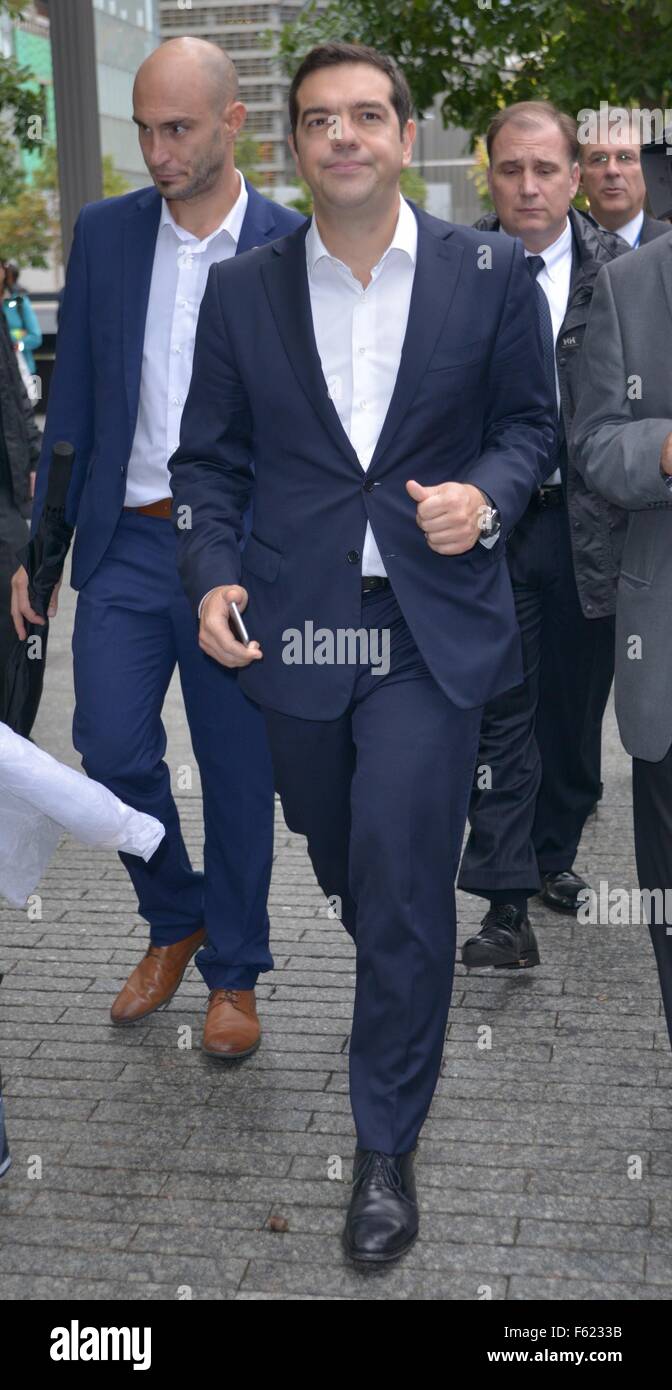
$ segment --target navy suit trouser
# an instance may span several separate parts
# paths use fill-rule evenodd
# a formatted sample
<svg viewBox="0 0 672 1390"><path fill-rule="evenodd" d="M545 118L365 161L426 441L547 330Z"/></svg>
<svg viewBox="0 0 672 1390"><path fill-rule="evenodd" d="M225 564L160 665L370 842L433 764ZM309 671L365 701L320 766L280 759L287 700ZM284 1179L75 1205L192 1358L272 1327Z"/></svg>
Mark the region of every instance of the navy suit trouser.
<svg viewBox="0 0 672 1390"><path fill-rule="evenodd" d="M411 1151L428 1112L440 1070L454 969L456 926L454 886L478 744L481 708L460 710L448 700L429 673L390 590L362 597L362 628L390 632L390 673L374 675L369 664L353 667L352 697L344 715L332 721L311 721L265 710L276 779L288 827L305 836L317 879L326 897L340 899L340 916L356 945L356 989L349 1057L351 1099L359 1146L388 1153Z"/></svg>
<svg viewBox="0 0 672 1390"><path fill-rule="evenodd" d="M470 831L457 886L481 896L508 889L532 895L540 889L540 875L571 870L586 819L600 793L602 720L612 682L614 663L614 618L587 619L581 610L574 573L566 506L538 510L531 505L508 539L507 554L523 648L524 681L485 706L475 783L469 807Z"/></svg>
<svg viewBox="0 0 672 1390"><path fill-rule="evenodd" d="M135 855L120 854L137 894L140 914L148 921L153 945L172 945L205 925L208 941L195 960L209 988L253 988L259 972L272 969L266 908L272 860L273 826L273 787L271 763L263 720L257 708L241 692L234 674L200 651L197 624L181 585L176 565L176 537L170 520L124 512L104 558L78 594L73 640L75 698L73 740L88 774L136 809L153 815L165 825L166 836L148 863ZM177 665L193 749L201 777L204 830L204 873L193 870L185 845L165 760L166 736L161 717L164 698Z"/></svg>

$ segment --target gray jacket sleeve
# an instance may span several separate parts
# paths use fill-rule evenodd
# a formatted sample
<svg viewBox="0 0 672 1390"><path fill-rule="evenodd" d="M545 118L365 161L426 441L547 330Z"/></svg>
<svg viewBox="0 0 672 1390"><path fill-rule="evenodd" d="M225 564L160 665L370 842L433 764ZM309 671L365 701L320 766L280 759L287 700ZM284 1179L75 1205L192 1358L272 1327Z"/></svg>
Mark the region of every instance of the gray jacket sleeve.
<svg viewBox="0 0 672 1390"><path fill-rule="evenodd" d="M598 275L586 330L582 355L583 381L571 435L572 461L591 489L625 510L638 510L654 506L672 506L672 495L660 471L660 456L664 440L672 431L672 418L635 418L632 405L637 404L639 415L646 410L647 386L643 363L641 370L641 400L630 399L639 389L629 370L624 343L627 326L621 324L607 265Z"/></svg>

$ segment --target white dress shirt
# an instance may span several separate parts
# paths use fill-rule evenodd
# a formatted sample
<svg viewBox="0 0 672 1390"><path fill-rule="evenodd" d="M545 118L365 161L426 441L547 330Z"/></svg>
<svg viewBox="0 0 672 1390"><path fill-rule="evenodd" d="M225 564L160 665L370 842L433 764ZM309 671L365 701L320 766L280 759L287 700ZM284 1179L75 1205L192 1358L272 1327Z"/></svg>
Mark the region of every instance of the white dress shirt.
<svg viewBox="0 0 672 1390"><path fill-rule="evenodd" d="M329 393L343 426L365 472L369 467L394 389L406 330L417 255L417 221L409 205L401 195L399 213L391 243L373 269L369 285L365 289L346 264L329 252L322 241L314 215L306 236L305 245L310 299L316 343ZM362 559L362 575L387 575L371 527L367 522Z"/></svg>
<svg viewBox="0 0 672 1390"><path fill-rule="evenodd" d="M565 317L569 298L573 253L573 241L571 227L568 219L560 236L541 253L545 264L537 277L537 281L546 295L551 316L554 346ZM557 365L554 354L554 365L556 392L556 401L559 415L561 402ZM557 467L545 481L553 485L562 483L560 471ZM535 254L525 250L526 257Z"/></svg>
<svg viewBox="0 0 672 1390"><path fill-rule="evenodd" d="M236 169L240 182L239 196L219 227L202 240L178 225L163 200L156 242L145 326L137 422L129 461L124 505L136 507L171 496L167 461L178 446L182 412L190 384L198 314L209 270L212 265L235 254L248 200L247 189L242 175Z"/></svg>
<svg viewBox="0 0 672 1390"><path fill-rule="evenodd" d="M644 212L642 208L637 215L621 227L616 229L616 234L627 241L629 245L633 248L639 244L644 218ZM608 230L603 227L602 230Z"/></svg>

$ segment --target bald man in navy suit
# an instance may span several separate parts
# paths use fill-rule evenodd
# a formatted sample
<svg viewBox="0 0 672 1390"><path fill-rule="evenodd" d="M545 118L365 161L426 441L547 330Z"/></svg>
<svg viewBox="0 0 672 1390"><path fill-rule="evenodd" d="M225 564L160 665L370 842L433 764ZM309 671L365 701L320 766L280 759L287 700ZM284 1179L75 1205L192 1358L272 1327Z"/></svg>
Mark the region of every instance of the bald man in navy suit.
<svg viewBox="0 0 672 1390"><path fill-rule="evenodd" d="M224 1061L249 1055L260 1043L254 988L258 973L272 969L266 904L272 858L273 786L268 744L260 714L238 689L236 677L198 649L197 628L178 578L167 461L178 440L181 415L189 384L199 305L211 265L270 242L303 222L298 213L267 201L234 167L234 143L245 116L233 64L217 45L187 37L162 43L140 67L134 87L133 117L154 187L83 207L77 222L67 275L33 516L35 530L44 504L52 445L69 439L77 455L66 510L76 528L71 581L78 594L73 641L75 696L73 739L86 771L133 807L156 816L166 827L165 839L147 864L137 856L122 855L149 930L150 946L112 1004L112 1022L125 1026L145 1019L171 1000L193 955L210 992L203 1047ZM166 762L161 707L176 666L202 785L205 838L204 873L193 870L184 841ZM31 614L24 569L14 576L13 613L19 636Z"/></svg>

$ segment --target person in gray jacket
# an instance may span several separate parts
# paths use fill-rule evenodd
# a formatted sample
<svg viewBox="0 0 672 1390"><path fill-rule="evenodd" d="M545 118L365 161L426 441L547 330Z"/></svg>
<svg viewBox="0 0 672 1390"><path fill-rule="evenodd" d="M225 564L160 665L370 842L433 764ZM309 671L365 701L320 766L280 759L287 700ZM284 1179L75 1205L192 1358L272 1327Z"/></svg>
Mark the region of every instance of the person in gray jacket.
<svg viewBox="0 0 672 1390"><path fill-rule="evenodd" d="M618 582L615 649L615 704L620 736L633 761L633 790L636 861L640 888L652 895L642 901L657 960L667 1024L672 1038L672 925L672 643L670 636L672 605L672 400L669 359L672 336L672 231L632 255L603 268L597 280L585 339L584 376L571 438L575 465L591 489L627 514L627 529Z"/></svg>

